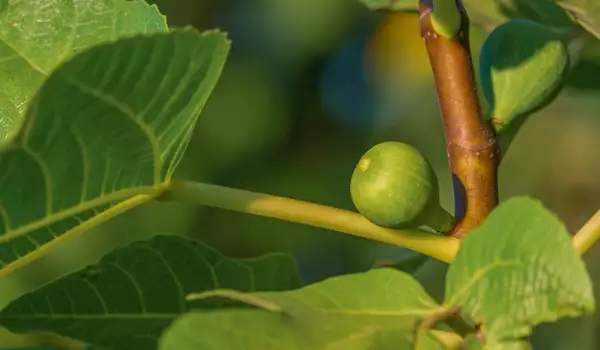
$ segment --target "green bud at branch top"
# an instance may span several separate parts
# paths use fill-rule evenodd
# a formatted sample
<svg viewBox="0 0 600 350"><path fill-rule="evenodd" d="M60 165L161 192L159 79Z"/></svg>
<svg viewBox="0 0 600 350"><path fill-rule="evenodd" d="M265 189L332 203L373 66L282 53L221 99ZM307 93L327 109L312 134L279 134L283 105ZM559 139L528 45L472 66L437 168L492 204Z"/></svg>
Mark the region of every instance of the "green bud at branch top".
<svg viewBox="0 0 600 350"><path fill-rule="evenodd" d="M496 123L496 129L500 131L513 121L516 117L527 115L548 103L558 90L569 62L569 55L568 50L560 35L543 25L534 21L522 19L515 19L504 23L492 31L486 40L481 50L479 65L481 84L485 97L491 108L491 115Z"/></svg>
<svg viewBox="0 0 600 350"><path fill-rule="evenodd" d="M461 23L461 13L455 0L433 0L433 11L430 18L434 30L439 34L447 38L451 38L457 35L460 29Z"/></svg>

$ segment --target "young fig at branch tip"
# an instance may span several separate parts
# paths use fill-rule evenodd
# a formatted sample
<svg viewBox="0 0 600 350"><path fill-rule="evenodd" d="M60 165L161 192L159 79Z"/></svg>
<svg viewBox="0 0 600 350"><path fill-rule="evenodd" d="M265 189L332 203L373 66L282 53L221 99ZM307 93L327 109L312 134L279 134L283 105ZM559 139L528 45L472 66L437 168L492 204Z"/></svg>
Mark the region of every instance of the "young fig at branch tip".
<svg viewBox="0 0 600 350"><path fill-rule="evenodd" d="M395 229L405 229L426 226L440 232L447 232L453 227L455 220L439 203L439 190L437 177L430 164L417 149L405 143L388 141L376 145L367 151L360 159L352 175L350 185L352 201L360 213L370 221L380 226Z"/></svg>
<svg viewBox="0 0 600 350"><path fill-rule="evenodd" d="M489 34L481 49L479 64L481 83L484 95L491 109L489 116L497 132L501 131L517 117L528 115L547 103L552 99L559 87L569 63L569 54L566 44L562 41L561 36L542 24L527 19L514 19L501 24Z"/></svg>

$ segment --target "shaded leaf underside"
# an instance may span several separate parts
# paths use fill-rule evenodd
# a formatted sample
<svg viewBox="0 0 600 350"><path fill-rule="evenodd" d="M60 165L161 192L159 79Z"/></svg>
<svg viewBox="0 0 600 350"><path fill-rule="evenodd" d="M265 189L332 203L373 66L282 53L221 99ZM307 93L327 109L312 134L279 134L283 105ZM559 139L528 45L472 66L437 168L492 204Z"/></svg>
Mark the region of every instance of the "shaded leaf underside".
<svg viewBox="0 0 600 350"><path fill-rule="evenodd" d="M298 287L299 283L295 262L291 257L283 254L271 254L255 259L238 260L226 258L218 252L198 242L174 236L157 236L151 240L136 243L107 255L97 264L75 273L22 297L0 312L0 324L15 332L36 331L51 331L107 349L156 349L158 336L174 319L191 308L212 309L224 306L223 302L215 299L186 303L185 296L192 292L212 290L218 288L230 288L246 292L287 290Z"/></svg>

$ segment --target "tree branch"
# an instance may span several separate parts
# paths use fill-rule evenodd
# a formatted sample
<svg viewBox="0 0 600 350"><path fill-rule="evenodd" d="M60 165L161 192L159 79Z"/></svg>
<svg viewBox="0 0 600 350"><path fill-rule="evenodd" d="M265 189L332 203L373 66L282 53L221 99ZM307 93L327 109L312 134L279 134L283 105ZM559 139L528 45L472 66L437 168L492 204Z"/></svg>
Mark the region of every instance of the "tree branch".
<svg viewBox="0 0 600 350"><path fill-rule="evenodd" d="M459 241L455 238L438 235L415 229L401 231L388 229L375 225L357 213L317 204L292 199L209 184L181 181L174 181L157 200L182 202L207 206L279 219L327 229L411 249L447 263L452 261L459 248Z"/></svg>
<svg viewBox="0 0 600 350"><path fill-rule="evenodd" d="M420 30L427 49L434 77L445 131L447 154L453 177L454 186L456 227L446 234L460 238L464 237L468 231L480 225L487 216L498 204L497 171L499 154L495 134L492 128L483 118L476 90L469 41L469 22L462 4L458 4L461 15L461 26L457 35L450 38L445 37L436 32L431 23L433 7L431 0L420 0Z"/></svg>

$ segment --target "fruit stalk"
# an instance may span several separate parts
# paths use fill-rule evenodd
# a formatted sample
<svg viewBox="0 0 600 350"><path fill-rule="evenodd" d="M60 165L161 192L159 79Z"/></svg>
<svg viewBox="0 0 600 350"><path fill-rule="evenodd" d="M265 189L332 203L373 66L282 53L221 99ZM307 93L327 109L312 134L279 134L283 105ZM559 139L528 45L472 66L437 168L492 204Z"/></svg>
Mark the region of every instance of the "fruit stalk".
<svg viewBox="0 0 600 350"><path fill-rule="evenodd" d="M497 171L499 154L495 134L492 127L484 120L478 99L470 50L469 37L469 21L461 2L456 3L461 15L461 24L458 33L450 38L440 35L433 27L431 17L434 8L431 0L420 0L420 33L425 43L433 73L445 132L448 161L453 174L456 226L445 234L460 238L464 237L468 231L478 226L498 204Z"/></svg>

